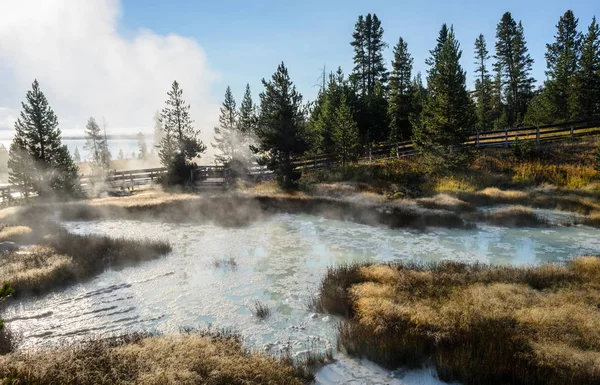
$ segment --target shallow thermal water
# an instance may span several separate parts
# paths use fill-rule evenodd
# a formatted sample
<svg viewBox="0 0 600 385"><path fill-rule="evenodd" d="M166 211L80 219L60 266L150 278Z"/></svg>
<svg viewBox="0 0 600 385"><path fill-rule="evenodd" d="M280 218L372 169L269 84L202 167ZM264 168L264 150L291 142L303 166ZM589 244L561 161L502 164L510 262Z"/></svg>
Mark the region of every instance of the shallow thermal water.
<svg viewBox="0 0 600 385"><path fill-rule="evenodd" d="M304 215L281 214L242 228L225 228L207 224L182 224L130 221L68 222L64 225L74 233L94 233L137 238L145 237L169 240L173 245L173 252L162 258L131 267L109 270L91 280L39 298L15 302L2 314L10 328L23 335L23 347L51 345L86 337L91 334L108 335L125 331L142 330L177 331L181 326L228 328L241 333L249 346L276 353L288 347L298 354L309 349L326 349L334 347L337 318L326 314L312 314L306 307L311 294L315 292L328 266L357 261L383 261L406 260L432 261L445 260L476 261L498 264L527 264L561 260L575 256L600 252L600 240L595 229L577 226L542 229L512 229L483 226L476 230L432 229L424 232L386 229ZM339 361L322 369L317 376L318 383L395 384L438 384L431 371L390 372L374 365L338 355ZM249 310L258 298L272 307L272 316L264 321L257 320ZM214 260L233 257L237 260L237 269L215 267Z"/></svg>

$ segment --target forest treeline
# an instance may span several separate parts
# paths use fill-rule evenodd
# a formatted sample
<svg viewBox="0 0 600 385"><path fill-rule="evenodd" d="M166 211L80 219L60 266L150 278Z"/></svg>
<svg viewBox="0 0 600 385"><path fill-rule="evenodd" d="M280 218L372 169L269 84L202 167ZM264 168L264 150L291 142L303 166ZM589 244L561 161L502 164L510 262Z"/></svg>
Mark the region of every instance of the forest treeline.
<svg viewBox="0 0 600 385"><path fill-rule="evenodd" d="M594 15L588 28L581 28L573 12L569 9L558 20L554 36L546 46L546 78L537 89L531 73L534 62L529 53L523 24L506 11L497 25L494 45L490 47L482 33L474 39L473 58L476 65L474 88L469 90L465 71L460 64L463 52L452 25L443 24L425 62L428 67L426 74L413 73L413 61L407 41L399 36L393 46L393 59L388 67L383 53L387 47L381 20L374 13L358 17L350 41L354 53L352 70L347 76L341 68L322 76L322 82L316 101L306 102L293 84L285 64L281 63L271 78L262 80L263 87L258 103L254 104L248 84L239 108L231 91L227 86L212 144L217 162L241 171L254 161L269 166L284 187L294 187L301 174L293 165L297 157L327 153L338 159L342 166L355 160L376 144L411 140L422 156L423 165L430 170L449 170L466 165L474 154L473 149L464 146L465 139L477 131L564 122L579 119L590 119L600 115L600 29ZM16 125L16 133L9 156L10 180L12 184L36 190L75 191L76 168L65 147L61 145L57 119L35 81ZM164 108L155 118L155 142L161 162L169 171L165 183L169 185L185 184L191 181L196 160L207 150L190 115L190 106L183 100L183 90L174 81ZM85 135L99 139L92 143L94 164L106 169L106 144L95 121L89 120Z"/></svg>

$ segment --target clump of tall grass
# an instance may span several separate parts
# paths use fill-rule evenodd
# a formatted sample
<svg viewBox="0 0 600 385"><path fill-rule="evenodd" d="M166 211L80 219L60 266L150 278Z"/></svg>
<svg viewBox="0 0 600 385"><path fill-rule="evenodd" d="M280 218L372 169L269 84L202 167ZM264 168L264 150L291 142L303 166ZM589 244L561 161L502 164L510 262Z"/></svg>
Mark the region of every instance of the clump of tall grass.
<svg viewBox="0 0 600 385"><path fill-rule="evenodd" d="M476 211L474 205L447 194L439 194L432 197L424 198L417 199L417 204L422 207L432 209L442 209L451 211L459 213Z"/></svg>
<svg viewBox="0 0 600 385"><path fill-rule="evenodd" d="M55 384L91 385L100 384L180 384L241 385L262 384L301 385L309 382L313 377L305 370L300 370L285 360L257 353L250 353L243 347L241 339L235 335L187 332L172 335L130 334L119 338L91 340L74 346L67 346L32 352L16 352L0 358L0 383Z"/></svg>
<svg viewBox="0 0 600 385"><path fill-rule="evenodd" d="M262 320L264 320L271 316L271 309L268 304L265 303L260 300L256 299L251 309L252 314L256 317Z"/></svg>
<svg viewBox="0 0 600 385"><path fill-rule="evenodd" d="M66 255L58 253L53 248L46 246L33 246L33 247L23 250L9 252L0 254L0 275L2 279L10 282L20 295L24 293L34 292L43 293L47 288L73 279L75 275L75 270L72 258Z"/></svg>
<svg viewBox="0 0 600 385"><path fill-rule="evenodd" d="M131 264L159 257L171 251L171 245L167 242L156 240L139 240L93 235L83 235L71 234L59 224L48 219L53 212L52 207L40 205L20 208L10 211L2 219L7 225L0 233L17 242L36 245L0 255L0 276L11 283L19 295L40 294L51 288L60 286L88 278L112 266Z"/></svg>
<svg viewBox="0 0 600 385"><path fill-rule="evenodd" d="M550 164L544 161L529 161L515 165L513 173L513 182L528 185L538 185L544 183L548 183L557 186L571 188L580 188L594 181L597 177L597 171L590 165L578 165Z"/></svg>
<svg viewBox="0 0 600 385"><path fill-rule="evenodd" d="M216 268L223 268L232 270L236 270L238 265L238 263L237 258L233 257L224 257L220 258L214 258L212 261L212 265Z"/></svg>
<svg viewBox="0 0 600 385"><path fill-rule="evenodd" d="M595 212L590 215L584 218L581 222L583 224L587 226L595 227L596 228L600 228L600 212Z"/></svg>
<svg viewBox="0 0 600 385"><path fill-rule="evenodd" d="M510 206L492 210L485 215L485 219L490 223L494 225L508 227L544 227L549 225L549 222L545 219L539 216L530 208L516 205L518 206Z"/></svg>
<svg viewBox="0 0 600 385"><path fill-rule="evenodd" d="M600 257L581 257L563 265L544 265L536 267L522 267L471 265L449 262L426 265L403 264L351 266L330 269L321 286L321 304L330 312L349 315L348 321L340 325L338 344L351 354L365 357L388 367L417 366L426 363L434 365L441 379L469 384L582 384L600 384Z"/></svg>
<svg viewBox="0 0 600 385"><path fill-rule="evenodd" d="M8 241L17 242L21 242L26 241L32 232L31 228L27 226L12 226L0 225L0 242Z"/></svg>

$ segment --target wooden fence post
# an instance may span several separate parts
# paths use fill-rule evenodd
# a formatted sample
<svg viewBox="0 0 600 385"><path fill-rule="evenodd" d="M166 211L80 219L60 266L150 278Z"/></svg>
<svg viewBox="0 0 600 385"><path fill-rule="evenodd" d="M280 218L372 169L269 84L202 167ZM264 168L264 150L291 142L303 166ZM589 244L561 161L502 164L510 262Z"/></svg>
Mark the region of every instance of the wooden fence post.
<svg viewBox="0 0 600 385"><path fill-rule="evenodd" d="M476 135L476 147L479 147L480 143L480 139L479 132L477 132Z"/></svg>
<svg viewBox="0 0 600 385"><path fill-rule="evenodd" d="M570 137L571 143L574 139L574 128L572 125L570 128Z"/></svg>
<svg viewBox="0 0 600 385"><path fill-rule="evenodd" d="M505 147L507 148L509 147L508 140L508 129L506 129L505 132Z"/></svg>
<svg viewBox="0 0 600 385"><path fill-rule="evenodd" d="M540 144L540 130L539 126L537 127L536 128L536 143L538 147Z"/></svg>

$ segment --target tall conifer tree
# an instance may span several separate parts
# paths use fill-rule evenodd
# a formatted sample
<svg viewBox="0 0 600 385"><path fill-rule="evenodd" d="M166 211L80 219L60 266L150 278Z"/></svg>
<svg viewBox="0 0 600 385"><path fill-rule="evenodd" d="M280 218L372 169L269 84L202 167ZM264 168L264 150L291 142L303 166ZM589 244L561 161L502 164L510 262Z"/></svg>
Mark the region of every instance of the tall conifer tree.
<svg viewBox="0 0 600 385"><path fill-rule="evenodd" d="M390 141L394 143L405 140L409 140L412 134L412 127L410 121L410 115L412 111L412 70L413 60L409 54L407 44L401 36L398 42L394 49L394 59L392 62L392 71L390 75L389 115L390 129Z"/></svg>
<svg viewBox="0 0 600 385"><path fill-rule="evenodd" d="M190 115L190 105L183 100L183 92L177 81L173 81L171 89L167 94L168 98L161 114L161 118L164 133L161 141L159 154L161 162L168 170L168 184L183 184L190 180L191 172L195 166L194 159L206 151L206 147L199 138L199 130L195 130L193 126L193 121Z"/></svg>
<svg viewBox="0 0 600 385"><path fill-rule="evenodd" d="M77 196L81 195L81 187L78 175L78 168L75 164L66 146L61 143L61 132L58 126L58 120L54 112L50 107L46 98L39 87L39 83L35 80L30 91L26 95L26 102L22 103L22 110L15 124L15 133L9 157L9 182L21 188L24 195L33 190L41 196L53 195L60 197Z"/></svg>
<svg viewBox="0 0 600 385"><path fill-rule="evenodd" d="M302 96L296 89L289 76L287 68L281 63L269 81L262 79L265 89L260 95L260 110L259 123L257 130L258 146L254 149L262 154L268 167L275 172L278 181L284 188L293 188L301 175L300 171L295 170L293 162L307 150L309 146L307 139L305 111L302 104Z"/></svg>
<svg viewBox="0 0 600 385"><path fill-rule="evenodd" d="M215 155L215 161L222 164L228 164L235 159L239 159L239 153L245 141L243 138L239 129L238 113L236 107L236 103L230 88L228 85L225 94L224 101L220 109L219 126L214 128L215 133L214 138L215 142L211 145L220 152Z"/></svg>
<svg viewBox="0 0 600 385"><path fill-rule="evenodd" d="M476 75L475 90L476 106L478 122L478 127L482 130L487 130L491 129L493 117L492 94L492 84L489 73L487 69L487 62L490 58L486 43L484 36L481 33L475 41L475 53Z"/></svg>
<svg viewBox="0 0 600 385"><path fill-rule="evenodd" d="M255 133L257 121L256 111L256 107L253 103L250 86L247 83L239 112L238 126L240 131L248 135L252 135Z"/></svg>
<svg viewBox="0 0 600 385"><path fill-rule="evenodd" d="M356 152L359 142L358 128L349 107L345 96L342 96L339 107L336 112L333 134L334 152L336 156L340 161L343 167L347 166L347 163L356 159L358 154Z"/></svg>
<svg viewBox="0 0 600 385"><path fill-rule="evenodd" d="M529 102L533 96L533 85L535 81L531 75L533 60L528 52L522 24L515 21L510 12L506 12L497 27L496 34L496 51L494 68L500 75L503 92L503 96L505 100L507 121L509 125L514 126L519 124L523 121L527 108Z"/></svg>
<svg viewBox="0 0 600 385"><path fill-rule="evenodd" d="M546 45L547 49L546 55L547 67L546 74L548 78L545 87L546 99L549 104L549 111L551 114L551 119L555 121L567 121L575 118L578 114L577 85L577 76L579 69L581 50L581 34L577 31L578 21L571 10L568 10L560 19L556 27L557 31L554 43Z"/></svg>
<svg viewBox="0 0 600 385"><path fill-rule="evenodd" d="M110 166L109 160L106 158L105 154L107 146L104 136L99 126L94 118L90 117L86 125L84 132L86 142L84 146L84 150L88 151L88 157L93 174L97 177L103 176L108 170Z"/></svg>
<svg viewBox="0 0 600 385"><path fill-rule="evenodd" d="M356 89L359 98L352 101L363 144L367 145L387 139L388 124L387 119L387 101L386 97L388 86L388 74L383 56L383 49L388 46L383 40L384 31L377 15L368 14L365 16L360 15L356 24L351 44L354 49L354 67L350 77L350 81Z"/></svg>
<svg viewBox="0 0 600 385"><path fill-rule="evenodd" d="M463 166L470 158L470 152L463 142L472 134L476 118L473 103L466 87L466 74L459 63L462 53L458 42L455 38L453 27L450 27L447 38L433 64L433 69L428 77L428 92L419 121L414 130L413 140L417 149L423 154L425 162L433 170L441 170Z"/></svg>
<svg viewBox="0 0 600 385"><path fill-rule="evenodd" d="M578 78L578 104L580 108L580 115L588 119L593 117L600 116L600 28L594 16L592 22L583 38L581 50Z"/></svg>

